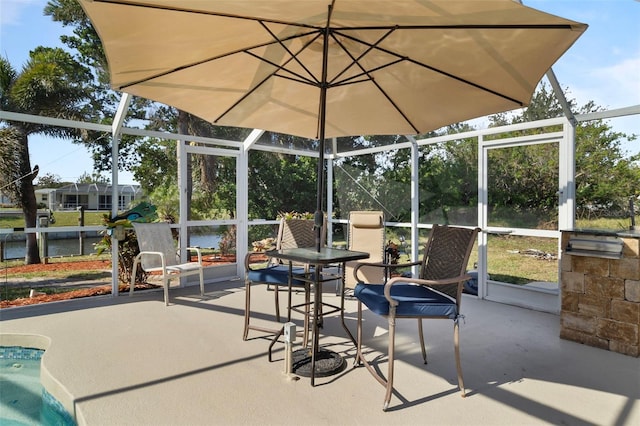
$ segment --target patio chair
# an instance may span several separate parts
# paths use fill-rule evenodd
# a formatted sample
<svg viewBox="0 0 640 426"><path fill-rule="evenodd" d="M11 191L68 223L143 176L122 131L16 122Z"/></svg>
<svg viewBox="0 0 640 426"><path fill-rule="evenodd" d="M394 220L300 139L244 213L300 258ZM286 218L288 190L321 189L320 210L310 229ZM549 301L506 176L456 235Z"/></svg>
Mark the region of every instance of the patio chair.
<svg viewBox="0 0 640 426"><path fill-rule="evenodd" d="M461 296L464 282L470 278L466 271L470 254L475 242L479 228L472 229L434 225L426 245L422 262L416 262L397 266L421 265L419 278L395 277L390 279L384 284L365 284L359 274L360 265L353 272L358 282L353 293L358 300L357 347L356 364L363 363L367 369L386 389L383 410L387 411L393 390L395 329L396 318L417 318L422 355L425 365L427 360L422 324L422 319L450 319L454 321L454 345L458 384L463 398L465 393L461 368L459 346L459 325ZM362 350L362 307L363 303L372 312L387 318L389 326L388 357L388 370L386 378L364 358Z"/></svg>
<svg viewBox="0 0 640 426"><path fill-rule="evenodd" d="M289 264L281 263L276 259L269 259L266 265L255 268L251 266L252 258L257 255L264 255L264 252L249 252L245 258L245 318L243 336L243 340L248 340L249 329L266 333L277 334L281 328L272 329L251 324L251 287L257 284L262 284L268 287L273 287L275 303L275 315L276 321L280 322L280 304L279 299L280 287L288 287L289 281ZM276 249L300 248L305 247L315 247L316 232L313 219L283 219L280 222L276 244ZM308 337L308 317L310 294L309 285L301 280L292 279L292 287L304 288L306 310L305 314L304 343ZM309 265L297 265L293 264L293 275L305 274L310 271ZM288 295L288 321L291 317L291 291ZM326 226L323 226L322 239L321 244L325 245L325 234Z"/></svg>
<svg viewBox="0 0 640 426"><path fill-rule="evenodd" d="M378 263L384 261L384 251L385 237L384 216L382 211L352 211L349 216L348 239L348 250L368 252L370 256L366 263ZM375 266L366 265L360 268L360 276L364 282L371 283L381 283L385 281L385 269ZM351 262L346 262L343 277L343 290L353 291L357 283L353 273L356 266L362 262L356 261Z"/></svg>
<svg viewBox="0 0 640 426"><path fill-rule="evenodd" d="M199 275L200 289L200 294L204 296L204 282L201 250L196 247L188 247L187 251L195 251L198 258L197 262L185 262L181 263L170 228L168 223L133 223L140 252L134 259L130 289L130 296L134 291L135 281L138 265L146 272L160 272L163 284L165 305L169 305L169 285L171 279L191 275Z"/></svg>

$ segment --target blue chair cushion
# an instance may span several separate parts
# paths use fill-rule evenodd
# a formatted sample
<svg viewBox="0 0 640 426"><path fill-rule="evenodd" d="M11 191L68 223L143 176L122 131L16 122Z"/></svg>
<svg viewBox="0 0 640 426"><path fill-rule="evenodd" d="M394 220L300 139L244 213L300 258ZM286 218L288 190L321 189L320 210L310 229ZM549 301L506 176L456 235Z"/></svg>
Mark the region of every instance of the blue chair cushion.
<svg viewBox="0 0 640 426"><path fill-rule="evenodd" d="M448 297L429 288L422 286L403 283L397 283L391 287L391 297L400 303L396 308L396 317L447 317L454 320L458 315L456 303ZM354 296L367 306L369 310L377 314L385 316L389 314L389 304L384 295L384 284L364 284L360 283L355 286Z"/></svg>
<svg viewBox="0 0 640 426"><path fill-rule="evenodd" d="M248 275L248 279L252 282L279 285L288 285L289 267L288 265L274 265L267 267L249 271ZM302 267L293 267L293 274L304 274L304 268ZM303 282L294 278L292 281L292 285L297 286L304 286Z"/></svg>
<svg viewBox="0 0 640 426"><path fill-rule="evenodd" d="M473 270L467 272L471 277L472 278L464 282L464 284L463 288L465 292L474 295L478 295L478 274L477 270Z"/></svg>

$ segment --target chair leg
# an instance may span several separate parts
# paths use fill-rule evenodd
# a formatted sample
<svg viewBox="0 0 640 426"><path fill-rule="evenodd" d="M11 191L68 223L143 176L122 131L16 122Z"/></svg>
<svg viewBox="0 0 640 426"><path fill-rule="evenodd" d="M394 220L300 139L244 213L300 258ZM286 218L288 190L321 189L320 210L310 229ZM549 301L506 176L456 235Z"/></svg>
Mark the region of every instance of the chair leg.
<svg viewBox="0 0 640 426"><path fill-rule="evenodd" d="M248 337L249 326L250 314L250 303L251 283L249 280L245 280L245 304L244 321L244 325L243 340L246 341Z"/></svg>
<svg viewBox="0 0 640 426"><path fill-rule="evenodd" d="M461 392L461 396L464 398L466 396L462 373L460 356L459 343L459 322L456 318L454 321L454 341L455 351L456 365L458 380L458 384Z"/></svg>
<svg viewBox="0 0 640 426"><path fill-rule="evenodd" d="M169 304L169 284L170 280L165 273L164 275L163 273L163 280L164 294L165 306L168 306Z"/></svg>
<svg viewBox="0 0 640 426"><path fill-rule="evenodd" d="M386 381L378 372L367 360L362 353L362 303L358 301L357 333L356 356L354 362L354 367L362 364L373 377L383 386L387 388L387 393L385 397L385 401L383 406L383 410L387 410L391 396L393 387L392 383L393 375L393 360L394 352L393 347L395 339L395 327L391 327L392 322L395 323L395 320L389 319L390 328L389 333L389 341L390 345L389 350L389 375Z"/></svg>
<svg viewBox="0 0 640 426"><path fill-rule="evenodd" d="M131 280L129 292L131 297L133 295L135 286L135 281L136 279L138 262L137 259L136 259L133 264Z"/></svg>
<svg viewBox="0 0 640 426"><path fill-rule="evenodd" d="M287 322L290 322L292 317L292 298L293 290L291 285L288 285L287 296Z"/></svg>
<svg viewBox="0 0 640 426"><path fill-rule="evenodd" d="M345 280L344 271L342 271L342 263L338 268L338 274L341 278L337 280L336 281L336 296L338 296L342 297L343 294L345 290Z"/></svg>
<svg viewBox="0 0 640 426"><path fill-rule="evenodd" d="M423 326L422 320L423 319L419 318L417 319L418 323L418 330L420 339L422 354L424 364L427 364L427 356L424 339Z"/></svg>
<svg viewBox="0 0 640 426"><path fill-rule="evenodd" d="M280 322L280 312L279 293L279 287L276 283L276 285L274 285L274 291L275 309L275 313L277 322Z"/></svg>
<svg viewBox="0 0 640 426"><path fill-rule="evenodd" d="M395 346L395 311L393 307L391 307L388 319L389 329L388 367L388 374L386 386L386 392L385 399L383 407L383 411L387 410L389 405L392 394L393 388L394 368Z"/></svg>
<svg viewBox="0 0 640 426"><path fill-rule="evenodd" d="M354 366L359 366L362 362L363 358L361 349L362 343L362 303L358 300L357 320L356 337L356 355L354 359Z"/></svg>
<svg viewBox="0 0 640 426"><path fill-rule="evenodd" d="M259 282L255 283L248 279L245 279L245 302L244 321L243 340L247 342L249 330L253 330L270 334L277 335L281 334L282 327L277 329L251 324L251 289L254 284L265 284ZM275 299L276 303L276 307L279 306L278 291L277 285L275 292L276 294ZM279 321L279 310L276 309L276 315L278 315L278 323Z"/></svg>

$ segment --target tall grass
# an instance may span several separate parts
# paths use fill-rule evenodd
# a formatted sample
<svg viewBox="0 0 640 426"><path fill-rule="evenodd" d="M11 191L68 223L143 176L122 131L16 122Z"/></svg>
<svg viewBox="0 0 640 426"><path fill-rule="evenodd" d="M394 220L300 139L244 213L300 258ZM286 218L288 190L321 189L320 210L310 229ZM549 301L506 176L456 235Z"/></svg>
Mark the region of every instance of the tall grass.
<svg viewBox="0 0 640 426"><path fill-rule="evenodd" d="M594 229L617 230L622 230L629 229L631 222L630 217L628 218L609 218L587 219L576 219L576 227L579 228ZM636 215L635 222L636 226L640 226L640 215Z"/></svg>

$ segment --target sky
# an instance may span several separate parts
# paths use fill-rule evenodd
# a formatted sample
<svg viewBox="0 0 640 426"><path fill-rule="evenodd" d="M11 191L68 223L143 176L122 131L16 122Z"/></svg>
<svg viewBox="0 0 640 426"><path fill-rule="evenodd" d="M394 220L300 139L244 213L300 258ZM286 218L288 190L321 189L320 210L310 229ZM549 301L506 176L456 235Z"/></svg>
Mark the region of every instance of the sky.
<svg viewBox="0 0 640 426"><path fill-rule="evenodd" d="M525 5L559 16L588 24L589 28L552 68L561 86L568 89L567 97L581 106L590 101L604 108L609 109L640 105L640 0L522 0ZM65 47L59 40L60 35L71 32L42 13L47 0L0 0L0 52L16 69L20 69L27 59L30 50L38 46ZM41 174L51 173L58 176L64 181L74 182L84 173L92 174L93 162L89 153L83 146L62 140L53 140L40 137L31 137L29 143L32 165L39 164ZM609 121L615 131L640 135L640 117L634 116ZM640 140L622 145L629 154L640 153ZM134 183L131 173L120 172L119 183L127 184ZM476 125L482 127L482 120L478 120Z"/></svg>

